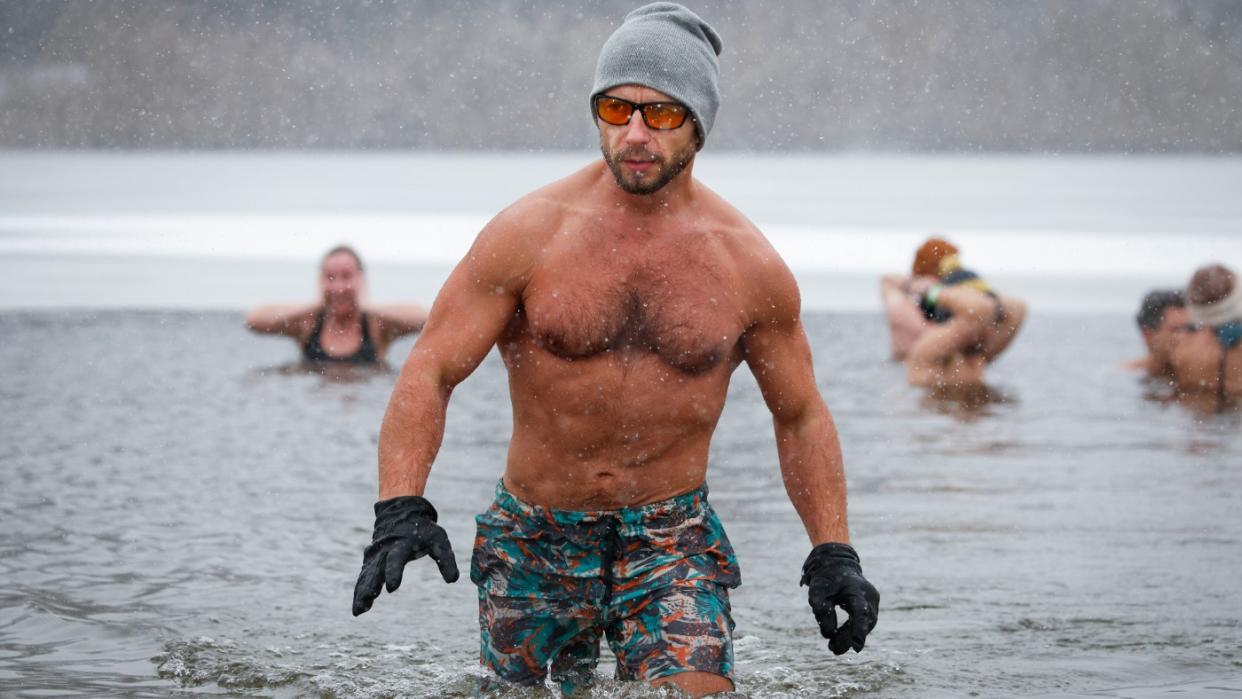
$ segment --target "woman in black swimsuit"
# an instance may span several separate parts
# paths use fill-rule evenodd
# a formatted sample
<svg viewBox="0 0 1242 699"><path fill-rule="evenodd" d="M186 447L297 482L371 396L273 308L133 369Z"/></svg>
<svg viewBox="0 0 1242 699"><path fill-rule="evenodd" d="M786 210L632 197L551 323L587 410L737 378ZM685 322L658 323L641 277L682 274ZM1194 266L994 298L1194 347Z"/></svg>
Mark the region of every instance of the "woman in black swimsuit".
<svg viewBox="0 0 1242 699"><path fill-rule="evenodd" d="M313 363L344 363L362 365L383 364L388 345L396 338L419 331L426 320L427 310L415 304L390 305L382 307L364 306L362 300L365 289L364 265L356 251L346 246L337 246L326 253L321 261L319 280L321 298L313 304L270 304L253 309L246 316L245 325L254 332L285 335L297 339L304 360Z"/></svg>

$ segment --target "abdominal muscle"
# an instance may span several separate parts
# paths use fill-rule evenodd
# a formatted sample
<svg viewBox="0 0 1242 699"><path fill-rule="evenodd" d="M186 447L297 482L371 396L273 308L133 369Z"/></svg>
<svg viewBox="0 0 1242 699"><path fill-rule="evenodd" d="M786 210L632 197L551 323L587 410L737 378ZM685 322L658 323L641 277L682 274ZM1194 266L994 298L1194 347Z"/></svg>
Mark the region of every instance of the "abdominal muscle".
<svg viewBox="0 0 1242 699"><path fill-rule="evenodd" d="M504 474L504 486L522 501L545 508L572 511L590 511L613 510L639 506L667 499L694 490L704 482L706 471L706 454L680 454L672 458L663 458L639 464L625 464L606 459L547 461L540 463L523 458L522 450L511 448L509 461Z"/></svg>
<svg viewBox="0 0 1242 699"><path fill-rule="evenodd" d="M514 409L514 428L504 478L505 487L526 503L548 508L575 511L611 510L648 504L689 492L700 486L705 480L710 439L725 400L730 372L737 362L726 361L700 374L688 374L670 367L652 353L633 350L605 353L582 359L564 360L537 349L518 362L510 351L507 361Z"/></svg>

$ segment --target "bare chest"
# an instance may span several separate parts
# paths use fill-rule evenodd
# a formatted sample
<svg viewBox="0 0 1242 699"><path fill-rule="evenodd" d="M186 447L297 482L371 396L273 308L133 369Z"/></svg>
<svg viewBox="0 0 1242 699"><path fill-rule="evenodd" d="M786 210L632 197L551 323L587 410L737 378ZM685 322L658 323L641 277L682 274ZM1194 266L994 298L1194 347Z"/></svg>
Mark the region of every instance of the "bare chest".
<svg viewBox="0 0 1242 699"><path fill-rule="evenodd" d="M667 252L633 256L602 255L595 259L583 256L554 259L533 275L523 300L525 331L533 342L550 353L566 359L579 359L607 353L640 351L654 354L673 367L692 374L707 371L731 355L744 328L738 289L727 261L708 255L697 256Z"/></svg>

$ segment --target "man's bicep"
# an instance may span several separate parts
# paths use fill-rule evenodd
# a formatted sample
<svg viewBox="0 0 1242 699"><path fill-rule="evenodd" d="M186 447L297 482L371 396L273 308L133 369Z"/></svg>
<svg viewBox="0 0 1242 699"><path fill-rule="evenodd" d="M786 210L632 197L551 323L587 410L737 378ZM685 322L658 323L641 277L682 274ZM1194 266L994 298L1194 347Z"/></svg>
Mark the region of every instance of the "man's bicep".
<svg viewBox="0 0 1242 699"><path fill-rule="evenodd" d="M430 362L439 373L443 382L450 387L465 379L483 360L499 339L516 311L532 261L529 247L523 244L522 230L501 215L485 228L467 254L449 276L431 307L426 323L407 363L417 361Z"/></svg>
<svg viewBox="0 0 1242 699"><path fill-rule="evenodd" d="M437 366L448 386L455 385L466 378L482 361L498 340L516 310L517 300L515 295L501 286L486 286L485 280L475 277L468 265L461 265L450 277L433 303L427 322L411 353L411 361L416 357L430 361Z"/></svg>
<svg viewBox="0 0 1242 699"><path fill-rule="evenodd" d="M810 347L800 322L795 322L789 327L782 328L778 325L765 325L752 328L744 337L745 359L755 377L766 404L776 420L782 422L798 419L816 401L820 400L813 369Z"/></svg>
<svg viewBox="0 0 1242 699"><path fill-rule="evenodd" d="M750 297L755 313L742 340L745 360L756 379L768 407L778 422L787 422L801 418L809 407L820 401L814 377L810 347L801 322L801 297L796 280L786 264L767 242L762 240L757 248L761 253L751 258L755 263L746 273L752 281Z"/></svg>

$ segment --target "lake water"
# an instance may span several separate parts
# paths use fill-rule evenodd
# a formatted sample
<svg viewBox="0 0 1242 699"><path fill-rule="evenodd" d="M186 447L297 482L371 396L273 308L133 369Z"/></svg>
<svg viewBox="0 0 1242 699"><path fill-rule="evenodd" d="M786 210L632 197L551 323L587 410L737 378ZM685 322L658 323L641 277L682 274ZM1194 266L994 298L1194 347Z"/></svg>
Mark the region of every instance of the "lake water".
<svg viewBox="0 0 1242 699"><path fill-rule="evenodd" d="M933 398L904 385L901 368L884 361L885 328L876 314L811 314L806 318L823 392L839 423L849 476L852 529L866 572L884 594L881 621L863 654L836 659L818 636L797 576L809 546L781 486L770 423L756 386L744 368L737 373L712 451L711 494L739 554L745 583L735 593L739 690L752 697L1089 695L1148 696L1174 685L1242 690L1242 414L1202 414L1163 399L1163 390L1115 367L1136 341L1128 320L1118 316L1038 316L992 374L992 397L976 402ZM469 697L478 685L476 601L468 581L446 586L430 565L411 565L402 589L356 620L348 612L361 549L369 539L378 426L395 374L354 371L324 376L292 369L293 343L248 335L238 313L44 311L0 314L3 488L0 497L0 695L166 696L174 691L266 695ZM503 368L495 354L453 396L445 442L428 489L465 569L475 514L486 507L504 460L510 417ZM597 696L645 696L613 686Z"/></svg>
<svg viewBox="0 0 1242 699"><path fill-rule="evenodd" d="M863 654L835 658L819 638L797 577L808 547L780 481L769 417L745 367L737 372L713 447L708 484L741 561L744 585L734 592L739 692L752 697L1237 696L1242 686L1242 413L1205 411L1169 400L1166 388L1118 368L1140 345L1129 314L1147 285L1179 283L1207 258L1241 263L1242 200L1227 191L1242 173L1237 160L723 158L699 173L771 232L802 280L817 377L841 431L850 488L852 530L868 576L884 594L880 622ZM588 156L485 157L4 154L0 161L0 362L0 696L526 697L531 693L493 686L477 668L477 602L468 581L446 586L429 565L411 565L402 589L356 620L348 610L362 547L369 541L379 422L395 373L296 369L292 342L247 334L238 309L255 302L311 294L314 257L338 238L354 239L371 256L376 300L428 299L473 225L507 200ZM926 217L957 239L982 271L1033 298L1030 325L989 373L990 392L970 399L932 396L904 384L902 368L887 361L885 327L874 307L876 273L904 268ZM502 467L511 419L503 368L494 353L453 396L445 441L428 489L465 568L476 514L486 506ZM659 692L604 681L595 697L648 697ZM495 187L467 187L468 172L494 174ZM389 352L398 364L412 345L408 339Z"/></svg>

